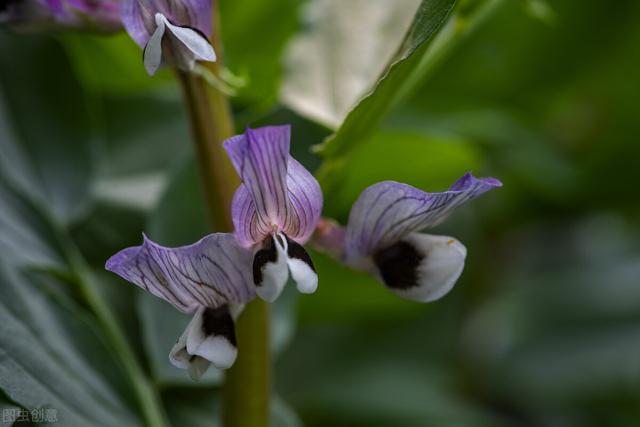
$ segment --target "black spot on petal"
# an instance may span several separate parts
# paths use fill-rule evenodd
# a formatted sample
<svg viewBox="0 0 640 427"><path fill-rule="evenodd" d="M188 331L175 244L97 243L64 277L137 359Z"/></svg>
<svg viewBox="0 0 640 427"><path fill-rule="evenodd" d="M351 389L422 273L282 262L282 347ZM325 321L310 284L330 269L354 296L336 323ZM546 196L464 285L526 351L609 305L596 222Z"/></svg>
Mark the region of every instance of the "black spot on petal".
<svg viewBox="0 0 640 427"><path fill-rule="evenodd" d="M299 244L291 239L287 236L286 236L288 247L287 252L288 258L295 258L300 260L306 263L310 267L312 271L316 272L314 265L311 258L303 247Z"/></svg>
<svg viewBox="0 0 640 427"><path fill-rule="evenodd" d="M389 287L397 289L407 289L418 286L418 268L425 256L421 253L411 244L404 241L400 241L386 248L379 250L373 255L373 259L379 270L386 285Z"/></svg>
<svg viewBox="0 0 640 427"><path fill-rule="evenodd" d="M276 263L278 255L273 236L268 236L263 242L263 248L256 252L253 262L253 281L256 286L261 286L263 279L262 270L267 263Z"/></svg>
<svg viewBox="0 0 640 427"><path fill-rule="evenodd" d="M224 336L233 346L237 346L235 331L235 325L233 319L230 314L228 306L225 305L217 308L206 308L203 314L202 321L202 329L205 336L218 335Z"/></svg>

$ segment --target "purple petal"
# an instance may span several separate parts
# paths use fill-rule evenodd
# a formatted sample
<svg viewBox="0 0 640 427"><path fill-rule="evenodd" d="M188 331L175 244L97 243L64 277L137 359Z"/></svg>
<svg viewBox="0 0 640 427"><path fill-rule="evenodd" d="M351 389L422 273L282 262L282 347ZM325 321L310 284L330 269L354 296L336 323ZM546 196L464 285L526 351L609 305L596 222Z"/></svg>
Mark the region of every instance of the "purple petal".
<svg viewBox="0 0 640 427"><path fill-rule="evenodd" d="M275 126L253 130L248 128L244 135L235 136L225 142L225 147L235 168L243 182L234 197L232 211L237 238L242 244L247 246L263 240L267 235L276 231L282 231L297 242L302 243L311 235L319 218L322 205L322 195L319 185L313 176L299 163L288 154L290 142L290 126Z"/></svg>
<svg viewBox="0 0 640 427"><path fill-rule="evenodd" d="M348 222L345 249L347 258L352 261L369 256L378 249L391 245L411 233L435 225L459 205L501 185L499 180L492 178L475 178L468 172L452 185L448 191L437 193L428 193L406 184L388 181L373 185L364 190L352 208Z"/></svg>
<svg viewBox="0 0 640 427"><path fill-rule="evenodd" d="M143 9L139 1L137 0L124 0L121 19L126 30L133 40L142 48L144 48L154 30L154 14L152 10L147 9Z"/></svg>
<svg viewBox="0 0 640 427"><path fill-rule="evenodd" d="M305 243L314 231L319 220L322 208L323 200L322 192L319 184L312 174L297 161L293 157L289 156L287 180L288 194L290 203L293 210L293 215L289 215L286 220L283 230L289 237L301 244Z"/></svg>
<svg viewBox="0 0 640 427"><path fill-rule="evenodd" d="M183 0L183 3L187 11L189 18L189 26L197 29L208 37L210 37L212 32L212 0Z"/></svg>
<svg viewBox="0 0 640 427"><path fill-rule="evenodd" d="M232 205L232 214L235 230L235 235L239 243L245 247L249 247L265 238L272 230L267 222L264 222L261 217L257 215L256 208L249 191L245 185L241 184L234 194Z"/></svg>
<svg viewBox="0 0 640 427"><path fill-rule="evenodd" d="M166 248L155 243L145 237L143 245L122 250L109 259L106 264L107 269L172 304L180 311L190 313L202 306L215 308L228 303L244 303L256 297L251 275L252 253L241 247L231 234L217 233L208 236L192 245L175 248Z"/></svg>
<svg viewBox="0 0 640 427"><path fill-rule="evenodd" d="M124 0L121 17L125 28L130 35L140 47L144 48L155 28L155 14L160 13L175 26L193 28L202 33L208 38L211 34L212 11L211 0Z"/></svg>

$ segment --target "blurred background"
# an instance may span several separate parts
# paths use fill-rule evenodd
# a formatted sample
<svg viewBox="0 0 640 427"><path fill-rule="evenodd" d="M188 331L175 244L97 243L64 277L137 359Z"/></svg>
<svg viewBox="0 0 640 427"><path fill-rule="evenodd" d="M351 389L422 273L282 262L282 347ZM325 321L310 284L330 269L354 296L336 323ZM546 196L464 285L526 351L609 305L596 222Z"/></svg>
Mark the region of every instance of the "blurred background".
<svg viewBox="0 0 640 427"><path fill-rule="evenodd" d="M640 426L640 212L639 78L640 74L640 4L636 1L496 1L478 24L421 74L368 140L350 153L338 188L325 195L325 214L345 223L351 204L364 187L385 178L406 182L429 191L442 191L466 171L502 179L504 187L464 206L433 232L458 237L469 249L466 270L452 293L428 306L400 300L369 276L348 270L322 254L312 253L321 278L318 293L310 296L287 292L273 308L273 350L276 355L274 426ZM169 70L149 79L142 66L140 49L124 34L101 36L76 33L25 35L0 30L0 385L0 408L54 406L71 421L62 425L140 425L133 395L95 320L84 305L75 282L77 270L92 269L103 299L114 309L130 344L159 391L172 425L211 426L221 374L213 371L199 384L169 364L168 351L189 320L167 305L103 270L105 259L123 247L140 244L142 231L164 245L189 244L208 232L187 124L178 89ZM238 127L293 123L292 154L313 170L322 163L309 149L324 139L383 66L419 2L370 1L371 14L356 1L220 0L225 65L245 82L232 101Z"/></svg>

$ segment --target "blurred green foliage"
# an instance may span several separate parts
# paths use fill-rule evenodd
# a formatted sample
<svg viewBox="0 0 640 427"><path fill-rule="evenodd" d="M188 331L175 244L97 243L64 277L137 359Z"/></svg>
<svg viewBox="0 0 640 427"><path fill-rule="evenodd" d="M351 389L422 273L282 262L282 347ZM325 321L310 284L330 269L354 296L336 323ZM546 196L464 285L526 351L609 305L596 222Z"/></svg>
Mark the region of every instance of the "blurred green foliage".
<svg viewBox="0 0 640 427"><path fill-rule="evenodd" d="M325 213L345 222L352 202L366 185L385 179L404 181L428 190L441 190L468 170L501 178L505 186L463 208L435 231L457 236L470 249L466 270L452 294L428 306L399 300L368 276L344 268L322 254L313 254L321 278L316 295L287 295L274 309L274 349L277 353L274 426L320 426L636 426L640 421L640 207L636 184L640 181L637 106L640 69L640 4L631 0L612 2L562 0L500 1L481 24L454 44L429 72L413 77L412 90L377 125L352 135L354 148L340 157L340 185L326 196ZM217 407L219 374L213 372L197 385L168 363L167 352L188 320L167 305L102 271L105 258L123 247L139 243L142 230L164 245L187 244L206 234L204 210L179 93L168 70L151 79L144 74L138 47L124 35L105 37L71 34L28 36L1 31L0 38L0 289L0 407L58 407L65 425L141 425L140 413L127 381L92 314L79 296L71 255L77 248L96 274L101 293L115 311L130 344L161 396L172 425L210 426ZM233 101L238 126L293 122L293 153L313 169L322 162L309 151L332 132L278 102L288 44L303 29L301 0L221 0L221 24L228 67L248 82ZM459 3L456 15L475 0Z"/></svg>

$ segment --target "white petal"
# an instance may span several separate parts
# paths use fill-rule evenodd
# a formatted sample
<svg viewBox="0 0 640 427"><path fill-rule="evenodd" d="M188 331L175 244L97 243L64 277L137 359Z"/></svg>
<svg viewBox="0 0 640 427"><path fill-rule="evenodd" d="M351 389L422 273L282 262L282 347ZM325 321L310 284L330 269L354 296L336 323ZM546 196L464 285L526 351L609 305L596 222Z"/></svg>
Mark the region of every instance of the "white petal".
<svg viewBox="0 0 640 427"><path fill-rule="evenodd" d="M316 291L318 284L318 277L311 259L308 254L302 246L296 242L290 239L287 239L287 262L293 279L296 283L299 292L308 294L313 293Z"/></svg>
<svg viewBox="0 0 640 427"><path fill-rule="evenodd" d="M186 347L186 341L187 337L188 327L187 327L171 350L169 356L171 363L176 367L180 369L186 369L189 367L192 356L187 352Z"/></svg>
<svg viewBox="0 0 640 427"><path fill-rule="evenodd" d="M429 302L440 298L449 292L462 273L467 252L465 246L452 237L413 233L397 244L406 244L415 251L414 255L415 264L412 276L416 283L407 283L407 273L412 273L406 269L411 268L400 256L398 251L398 259L394 260L392 256L381 262L379 257L374 256L381 277L389 289L398 295L404 298L421 302ZM400 283L392 283L394 277L399 279Z"/></svg>
<svg viewBox="0 0 640 427"><path fill-rule="evenodd" d="M192 321L187 328L186 347L187 353L193 356L199 356L211 362L219 369L226 369L233 365L237 356L237 348L223 335L205 334L204 318L205 310L216 310L202 307L196 312Z"/></svg>
<svg viewBox="0 0 640 427"><path fill-rule="evenodd" d="M187 369L190 376L193 380L199 380L202 375L204 374L211 364L211 362L201 357L190 354L187 350L187 338L190 331L193 327L197 320L195 315L172 349L169 355L169 359L174 366L181 369ZM200 313L203 310L199 310Z"/></svg>
<svg viewBox="0 0 640 427"><path fill-rule="evenodd" d="M270 237L272 245L257 252L254 261L254 282L256 285L256 292L260 298L268 302L274 302L278 297L282 291L288 279L289 273L287 262L287 244L285 236L278 235ZM262 262L258 259L262 251L270 256L275 255L275 261ZM261 273L259 278L255 275Z"/></svg>
<svg viewBox="0 0 640 427"><path fill-rule="evenodd" d="M157 25L156 29L145 46L143 56L143 63L149 75L154 75L161 63L162 59L162 40L165 30L165 22L167 22L163 15L159 13L155 15L156 26Z"/></svg>
<svg viewBox="0 0 640 427"><path fill-rule="evenodd" d="M214 50L208 40L199 33L191 28L176 26L172 24L163 16L166 25L169 31L194 55L196 60L209 61L216 61L216 55Z"/></svg>
<svg viewBox="0 0 640 427"><path fill-rule="evenodd" d="M219 369L227 369L232 366L236 359L237 355L237 348L229 342L227 338L221 335L216 335L214 336L209 336L196 347L189 349L189 352L193 351L193 353L211 362Z"/></svg>
<svg viewBox="0 0 640 427"><path fill-rule="evenodd" d="M293 279L296 283L298 291L302 293L309 294L313 293L316 291L318 284L318 277L315 271L310 268L309 265L301 260L294 258L288 258L288 264Z"/></svg>

